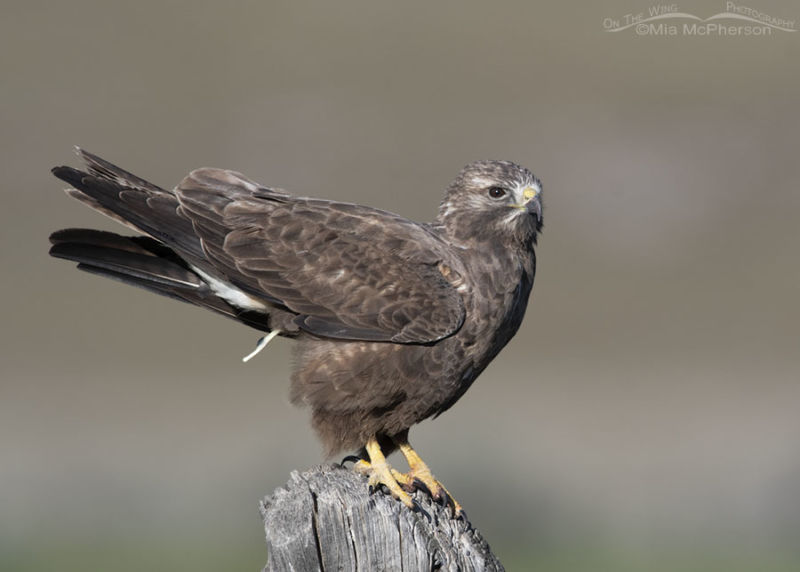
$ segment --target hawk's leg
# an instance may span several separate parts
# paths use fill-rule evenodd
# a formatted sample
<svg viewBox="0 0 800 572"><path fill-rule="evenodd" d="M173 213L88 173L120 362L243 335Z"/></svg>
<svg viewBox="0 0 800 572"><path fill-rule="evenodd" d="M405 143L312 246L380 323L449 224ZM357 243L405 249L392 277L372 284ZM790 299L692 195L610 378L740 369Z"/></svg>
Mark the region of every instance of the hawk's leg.
<svg viewBox="0 0 800 572"><path fill-rule="evenodd" d="M404 456L409 466L409 472L405 474L392 470L395 480L408 490L414 490L417 486L415 481L419 481L429 490L432 497L437 500L442 501L446 500L452 503L456 517L463 514L463 508L434 476L427 465L412 447L406 437L397 437L395 441L399 449Z"/></svg>
<svg viewBox="0 0 800 572"><path fill-rule="evenodd" d="M392 495L408 507L414 509L414 504L410 495L402 489L393 475L396 471L391 468L386 459L376 438L374 437L369 439L366 444L365 448L370 460L368 461L361 459L352 467L358 472L369 477L369 485L376 488L382 484L388 488Z"/></svg>

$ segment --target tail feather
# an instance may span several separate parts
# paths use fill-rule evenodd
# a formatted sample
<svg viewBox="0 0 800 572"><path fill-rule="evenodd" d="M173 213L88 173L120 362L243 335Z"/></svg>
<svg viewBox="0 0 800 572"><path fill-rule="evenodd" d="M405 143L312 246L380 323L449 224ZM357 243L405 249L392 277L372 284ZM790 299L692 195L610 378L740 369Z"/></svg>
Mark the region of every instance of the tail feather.
<svg viewBox="0 0 800 572"><path fill-rule="evenodd" d="M200 276L196 273L171 249L148 237L128 237L109 232L87 229L65 229L53 233L50 238L52 245L50 252L52 256L78 262L78 268L84 271L109 278L165 296L205 308L241 322L261 331L270 332L267 315L236 308L215 294Z"/></svg>
<svg viewBox="0 0 800 572"><path fill-rule="evenodd" d="M115 180L122 186L127 186L139 188L153 194L168 193L168 191L141 178L81 148L76 146L75 151L86 163L90 173L94 174L107 179Z"/></svg>
<svg viewBox="0 0 800 572"><path fill-rule="evenodd" d="M67 166L60 166L52 169L53 174L70 185L69 194L94 209L129 227L146 234L166 244L194 263L202 264L204 257L201 245L190 220L178 215L178 199L172 192L161 188L87 152L78 149L78 153L87 162L87 172Z"/></svg>
<svg viewBox="0 0 800 572"><path fill-rule="evenodd" d="M190 218L181 215L179 202L174 192L159 187L79 148L75 149L86 165L85 171L66 166L55 167L51 172L72 187L66 191L72 197L145 236L124 236L109 232L85 229L64 229L51 234L50 255L77 262L80 270L103 276L165 296L205 308L244 323L258 330L269 332L270 313L238 305L221 295L209 280L225 285L224 279L207 259Z"/></svg>
<svg viewBox="0 0 800 572"><path fill-rule="evenodd" d="M184 267L166 259L157 257L144 249L136 250L132 240L125 244L113 244L121 241L99 242L93 243L83 240L79 242L59 241L50 248L50 256L71 260L86 265L100 268L148 281L157 282L170 287L189 289L201 289L205 284L197 275Z"/></svg>

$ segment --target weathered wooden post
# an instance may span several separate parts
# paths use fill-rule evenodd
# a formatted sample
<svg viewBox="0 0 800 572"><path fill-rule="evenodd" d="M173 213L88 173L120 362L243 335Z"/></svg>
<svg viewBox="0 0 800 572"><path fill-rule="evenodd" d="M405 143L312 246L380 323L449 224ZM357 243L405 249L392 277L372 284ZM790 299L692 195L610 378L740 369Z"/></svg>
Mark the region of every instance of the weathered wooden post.
<svg viewBox="0 0 800 572"><path fill-rule="evenodd" d="M503 571L503 567L491 551L488 544L473 526L464 519L455 519L451 507L437 504L424 492L418 491L412 495L418 506L418 510L411 510L381 491L370 495L365 477L338 465L323 465L301 473L293 472L288 483L263 500L261 506L269 555L265 571L273 572L352 571L365 572L388 571Z"/></svg>

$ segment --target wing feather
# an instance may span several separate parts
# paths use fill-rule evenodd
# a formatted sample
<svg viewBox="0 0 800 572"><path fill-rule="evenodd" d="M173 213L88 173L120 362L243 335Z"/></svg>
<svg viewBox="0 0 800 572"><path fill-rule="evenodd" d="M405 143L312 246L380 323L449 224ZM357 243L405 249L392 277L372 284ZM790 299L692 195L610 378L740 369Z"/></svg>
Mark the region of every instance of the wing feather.
<svg viewBox="0 0 800 572"><path fill-rule="evenodd" d="M314 199L296 198L260 187L244 179L237 185L238 174L214 169L201 169L190 174L174 191L180 203L179 212L191 220L207 258L229 281L252 295L279 302L297 315L295 322L300 327L317 335L340 338L409 343L429 343L446 337L458 330L464 320L464 307L460 295L438 270L438 265L446 255L446 246L424 226L390 213L361 206Z"/></svg>
<svg viewBox="0 0 800 572"><path fill-rule="evenodd" d="M156 239L187 261L188 267L241 290L248 295L289 311L285 326L298 327L317 335L344 339L409 343L431 343L448 336L459 330L466 314L461 296L439 269L443 260L448 267L460 264L447 245L428 227L390 213L353 204L294 197L278 189L266 188L233 171L206 168L193 171L173 191L165 190L83 150L77 150L89 168L85 172L69 167L55 167L54 174L74 187L68 193L89 206ZM82 257L92 261L96 271L173 295L181 273L169 266L160 266L144 254L65 245L56 247L55 253L78 260ZM180 285L180 297L190 296L186 284Z"/></svg>

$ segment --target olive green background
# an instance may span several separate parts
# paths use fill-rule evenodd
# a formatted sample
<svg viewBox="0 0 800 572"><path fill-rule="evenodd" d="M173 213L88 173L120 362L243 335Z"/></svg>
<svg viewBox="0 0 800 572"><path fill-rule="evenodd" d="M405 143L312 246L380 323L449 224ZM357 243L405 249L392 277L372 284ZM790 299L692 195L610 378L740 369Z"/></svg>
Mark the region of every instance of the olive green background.
<svg viewBox="0 0 800 572"><path fill-rule="evenodd" d="M2 299L0 382L0 568L7 570L257 570L267 561L256 502L286 481L290 472L323 460L304 411L288 405L289 341L277 340L247 365L240 360L255 344L259 333L196 309L83 273L46 255L49 231L71 226L126 230L66 197L48 168L77 161L70 148L76 143L160 185L171 186L196 166L227 167L296 193L370 204L420 220L432 219L444 188L462 165L478 158L505 158L527 165L544 181L546 213L533 299L519 334L453 410L412 430L413 441L511 570L800 570L800 200L798 166L800 158L800 33L776 31L765 37L638 36L634 29L608 34L602 21L649 9L646 0L603 2L152 2L5 2L0 9L0 84ZM800 23L800 4L768 0L747 0L758 11ZM678 8L703 18L725 10L725 2L707 1Z"/></svg>

